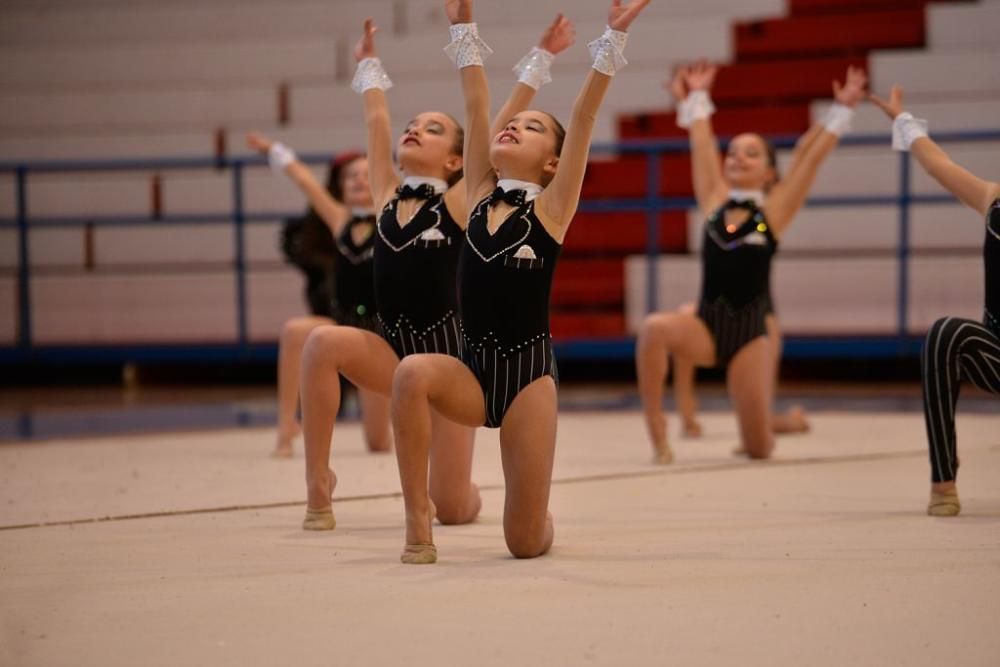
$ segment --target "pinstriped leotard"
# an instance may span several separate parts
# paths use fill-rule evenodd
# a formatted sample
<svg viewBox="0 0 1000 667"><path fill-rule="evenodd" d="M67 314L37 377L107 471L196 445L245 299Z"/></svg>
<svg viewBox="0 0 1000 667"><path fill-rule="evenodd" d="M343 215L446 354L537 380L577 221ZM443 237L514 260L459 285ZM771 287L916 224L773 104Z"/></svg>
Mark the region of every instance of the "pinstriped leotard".
<svg viewBox="0 0 1000 667"><path fill-rule="evenodd" d="M742 348L756 338L766 335L766 318L773 310L770 288L770 274L772 259L777 251L778 244L762 211L752 202L737 203L729 201L709 218L705 226L705 235L702 250L702 291L697 313L714 336L717 366L725 368ZM736 230L726 230L725 211L734 207L746 208L750 214L750 219Z"/></svg>
<svg viewBox="0 0 1000 667"><path fill-rule="evenodd" d="M557 381L557 370L553 354L549 324L549 301L555 266L562 246L548 234L534 213L534 202L529 202L515 210L492 236L487 229L488 198L478 205L471 216L459 264L459 294L466 351L465 362L477 378L484 394L487 426L495 429L500 426L508 409L520 391L539 378L550 375Z"/></svg>
<svg viewBox="0 0 1000 667"><path fill-rule="evenodd" d="M442 194L425 201L412 220L400 228L397 217L398 197L392 200L384 209L379 219L375 249L375 288L380 333L400 358L417 353L439 353L461 358L463 353L458 316L457 278L458 257L464 241L464 232L449 215Z"/></svg>

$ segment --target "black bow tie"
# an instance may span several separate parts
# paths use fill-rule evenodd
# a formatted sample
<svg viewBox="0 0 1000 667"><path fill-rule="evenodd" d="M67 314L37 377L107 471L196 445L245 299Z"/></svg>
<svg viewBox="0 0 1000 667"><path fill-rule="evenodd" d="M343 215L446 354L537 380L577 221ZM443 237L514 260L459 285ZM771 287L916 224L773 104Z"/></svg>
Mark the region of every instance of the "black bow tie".
<svg viewBox="0 0 1000 667"><path fill-rule="evenodd" d="M403 185L398 188L396 192L399 199L402 200L413 199L428 200L434 197L437 193L433 185L425 183L415 187L408 185Z"/></svg>
<svg viewBox="0 0 1000 667"><path fill-rule="evenodd" d="M522 206L526 203L527 191L523 189L517 189L506 191L502 187L497 187L489 197L489 206L494 206L502 201L513 207L518 208Z"/></svg>
<svg viewBox="0 0 1000 667"><path fill-rule="evenodd" d="M738 209L744 209L750 211L756 211L758 207L756 201L751 199L741 200L731 198L726 201L723 207L725 210Z"/></svg>

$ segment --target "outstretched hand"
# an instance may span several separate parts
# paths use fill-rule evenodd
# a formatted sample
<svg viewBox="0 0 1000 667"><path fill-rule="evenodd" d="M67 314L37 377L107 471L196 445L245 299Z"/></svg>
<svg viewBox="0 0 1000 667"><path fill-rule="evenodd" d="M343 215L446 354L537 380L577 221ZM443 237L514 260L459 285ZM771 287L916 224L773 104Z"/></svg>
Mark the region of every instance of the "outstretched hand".
<svg viewBox="0 0 1000 667"><path fill-rule="evenodd" d="M701 90L707 91L711 89L718 71L718 67L705 59L703 59L683 68L684 73L683 76L685 85L690 92Z"/></svg>
<svg viewBox="0 0 1000 667"><path fill-rule="evenodd" d="M445 6L446 14L451 24L468 23L472 23L472 0L445 0Z"/></svg>
<svg viewBox="0 0 1000 667"><path fill-rule="evenodd" d="M576 30L574 24L560 12L553 23L547 27L540 40L538 47L556 55L573 45L576 37Z"/></svg>
<svg viewBox="0 0 1000 667"><path fill-rule="evenodd" d="M891 88L888 101L882 99L874 94L869 95L870 101L885 112L892 121L904 111L903 104L903 88L897 84Z"/></svg>
<svg viewBox="0 0 1000 667"><path fill-rule="evenodd" d="M852 108L856 106L866 95L865 91L868 81L867 75L864 70L858 67L852 66L848 68L846 82L842 85L837 79L833 83L833 89L834 99L839 103Z"/></svg>
<svg viewBox="0 0 1000 667"><path fill-rule="evenodd" d="M671 78L663 83L663 87L671 94L676 104L685 100L689 92L686 83L686 77L691 66L684 64L679 64L674 67Z"/></svg>
<svg viewBox="0 0 1000 667"><path fill-rule="evenodd" d="M367 18L364 22L364 34L355 47L354 52L354 56L357 62L359 62L367 58L376 57L377 53L375 45L374 36L378 31L378 27L374 23L373 19Z"/></svg>
<svg viewBox="0 0 1000 667"><path fill-rule="evenodd" d="M255 132L251 132L247 134L246 139L247 146L251 149L259 153L266 154L272 146L273 142L262 134Z"/></svg>
<svg viewBox="0 0 1000 667"><path fill-rule="evenodd" d="M614 30L626 32L633 21L645 7L649 4L650 0L629 0L627 3L622 0L613 0L608 16L608 26Z"/></svg>

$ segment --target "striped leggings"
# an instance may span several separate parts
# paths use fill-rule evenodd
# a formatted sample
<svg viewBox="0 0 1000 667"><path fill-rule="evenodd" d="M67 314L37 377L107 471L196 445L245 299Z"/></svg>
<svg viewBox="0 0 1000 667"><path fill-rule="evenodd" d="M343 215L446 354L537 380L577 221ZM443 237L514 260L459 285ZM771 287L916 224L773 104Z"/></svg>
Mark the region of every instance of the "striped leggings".
<svg viewBox="0 0 1000 667"><path fill-rule="evenodd" d="M986 391L1000 395L1000 336L982 324L971 320L949 317L938 320L928 333L922 353L922 365L924 412L929 445L929 453L933 482L938 483L956 480L958 466L955 425L955 412L961 381L967 381Z"/></svg>

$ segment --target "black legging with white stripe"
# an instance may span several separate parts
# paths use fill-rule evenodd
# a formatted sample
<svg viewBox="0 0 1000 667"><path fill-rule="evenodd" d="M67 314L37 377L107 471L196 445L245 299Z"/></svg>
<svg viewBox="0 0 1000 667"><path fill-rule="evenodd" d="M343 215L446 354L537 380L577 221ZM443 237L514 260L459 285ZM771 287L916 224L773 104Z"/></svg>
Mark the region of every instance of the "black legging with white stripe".
<svg viewBox="0 0 1000 667"><path fill-rule="evenodd" d="M955 413L961 382L967 381L986 391L1000 395L1000 332L968 319L948 317L936 321L927 336L922 354L924 412L929 444L932 481L936 483L952 481L956 479L958 465L955 424ZM986 322L993 321L987 316Z"/></svg>

